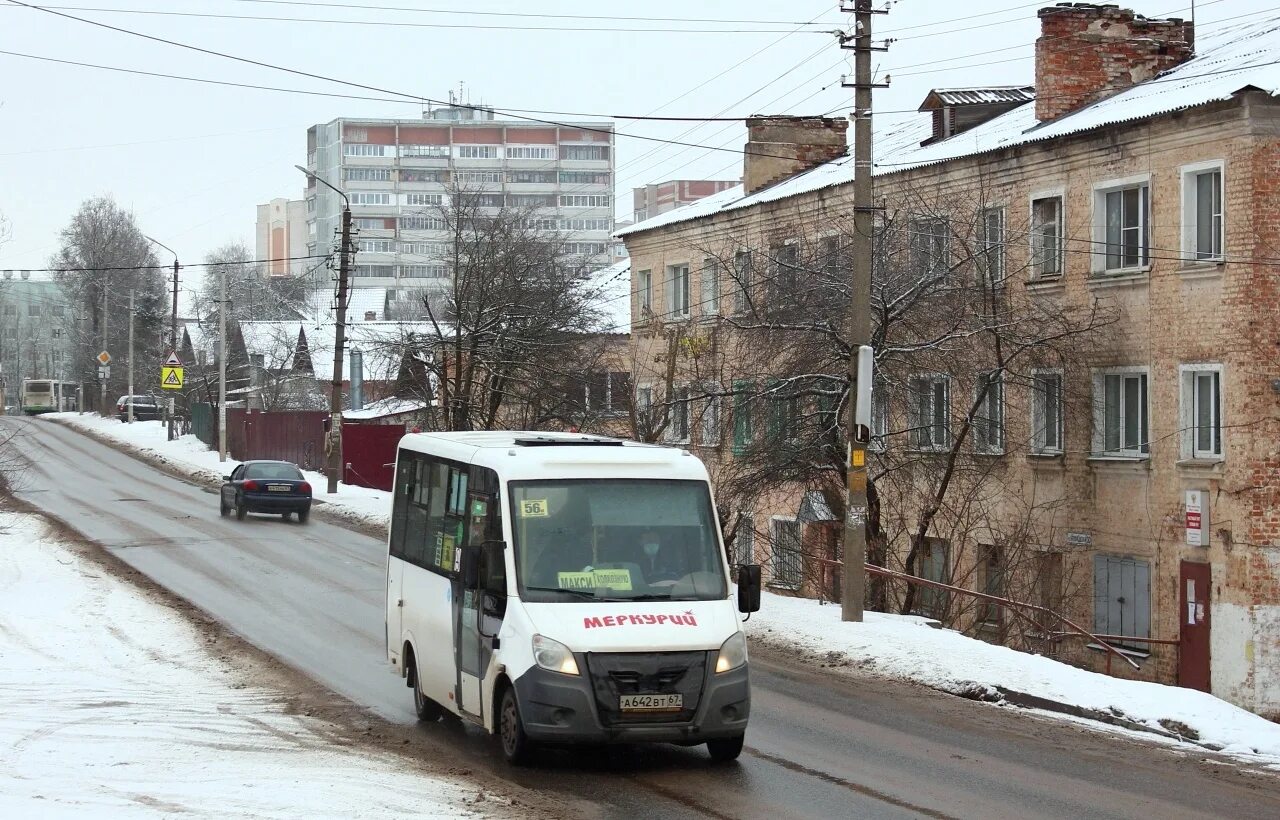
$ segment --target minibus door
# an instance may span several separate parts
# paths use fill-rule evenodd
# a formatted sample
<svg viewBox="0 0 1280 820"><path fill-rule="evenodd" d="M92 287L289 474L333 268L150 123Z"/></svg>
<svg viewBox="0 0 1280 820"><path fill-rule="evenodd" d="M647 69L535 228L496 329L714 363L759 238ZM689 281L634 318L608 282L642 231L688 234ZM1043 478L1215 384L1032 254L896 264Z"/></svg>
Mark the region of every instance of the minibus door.
<svg viewBox="0 0 1280 820"><path fill-rule="evenodd" d="M483 719L483 689L482 685L492 652L492 636L496 635L500 621L485 611L486 588L491 587L493 570L484 556L493 550L492 544L485 546L494 530L500 534L501 528L497 500L493 495L472 492L468 496L467 535L463 549L478 558L480 569L473 587L461 589L462 606L458 656L460 707L468 714Z"/></svg>

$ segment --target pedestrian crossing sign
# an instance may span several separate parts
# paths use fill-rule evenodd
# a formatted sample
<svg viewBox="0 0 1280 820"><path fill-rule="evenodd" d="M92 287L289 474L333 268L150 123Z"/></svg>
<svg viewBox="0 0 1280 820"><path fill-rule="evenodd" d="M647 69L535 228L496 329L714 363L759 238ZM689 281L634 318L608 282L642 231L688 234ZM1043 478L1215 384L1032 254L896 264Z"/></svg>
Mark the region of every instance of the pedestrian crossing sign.
<svg viewBox="0 0 1280 820"><path fill-rule="evenodd" d="M180 366L166 366L161 367L161 388L173 390L182 389L184 382L184 368Z"/></svg>

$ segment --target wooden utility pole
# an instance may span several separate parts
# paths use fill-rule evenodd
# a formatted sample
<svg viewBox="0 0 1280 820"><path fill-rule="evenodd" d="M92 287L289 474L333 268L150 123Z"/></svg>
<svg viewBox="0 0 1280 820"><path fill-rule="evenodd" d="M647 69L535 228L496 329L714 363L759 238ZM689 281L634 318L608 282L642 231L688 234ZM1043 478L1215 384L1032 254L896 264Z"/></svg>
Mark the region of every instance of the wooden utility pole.
<svg viewBox="0 0 1280 820"><path fill-rule="evenodd" d="M859 385L858 351L870 341L870 298L872 282L873 241L872 144L872 89L878 85L872 82L871 54L887 48L872 46L871 23L873 15L887 12L872 8L872 0L844 0L841 11L855 13L855 32L840 37L841 47L855 51L855 81L841 84L855 89L854 132L854 228L851 246L852 266L852 291L849 320L850 324L849 400L847 430L847 496L843 536L842 621L863 621L868 514L866 452L870 431L858 422L854 404L869 385Z"/></svg>
<svg viewBox="0 0 1280 820"><path fill-rule="evenodd" d="M328 457L327 461L328 493L335 494L341 473L342 457L342 373L345 339L349 264L351 253L351 235L352 217L349 205L344 204L341 220L341 232L336 312L335 345L330 407L331 415Z"/></svg>

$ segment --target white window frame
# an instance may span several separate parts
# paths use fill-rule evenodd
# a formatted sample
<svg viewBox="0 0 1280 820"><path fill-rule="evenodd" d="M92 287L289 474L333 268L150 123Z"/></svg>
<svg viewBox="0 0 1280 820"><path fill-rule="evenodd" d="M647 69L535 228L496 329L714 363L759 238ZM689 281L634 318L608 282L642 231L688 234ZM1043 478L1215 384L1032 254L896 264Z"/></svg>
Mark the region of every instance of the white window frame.
<svg viewBox="0 0 1280 820"><path fill-rule="evenodd" d="M1123 275L1148 271L1150 267L1151 233L1150 219L1152 211L1152 180L1150 174L1141 174L1128 177L1104 181L1093 186L1093 207L1092 230L1093 235L1092 272L1099 275ZM1122 260L1119 267L1107 267L1108 247L1107 195L1135 188L1145 191L1145 195L1139 193L1140 204L1145 205L1139 210L1138 237L1138 264L1125 266ZM1122 225L1120 231L1130 230ZM1123 240L1120 247L1123 258Z"/></svg>
<svg viewBox="0 0 1280 820"><path fill-rule="evenodd" d="M1179 364L1180 423L1181 437L1180 457L1184 460L1190 459L1217 462L1225 460L1225 442L1223 400L1225 389L1225 367L1220 363ZM1216 449L1201 450L1199 446L1197 421L1200 398L1200 385L1197 376L1216 375L1217 404L1212 410L1212 422L1217 438Z"/></svg>
<svg viewBox="0 0 1280 820"><path fill-rule="evenodd" d="M689 318L690 314L691 289L692 281L689 262L679 262L666 266L665 288L666 306L665 318L672 320Z"/></svg>
<svg viewBox="0 0 1280 820"><path fill-rule="evenodd" d="M637 273L637 287L638 307L640 311L652 311L652 270L639 270Z"/></svg>
<svg viewBox="0 0 1280 820"><path fill-rule="evenodd" d="M988 371L977 374L979 380L995 376L995 387L994 392L989 386L982 405L977 409L971 423L974 433L972 440L975 452L994 455L1004 454L1006 437L1005 430L1005 390L1006 382L1003 371ZM979 443L980 425L985 423L992 425L985 434L989 439ZM976 401L980 385L975 383L973 396ZM991 418L983 413L994 410L995 419Z"/></svg>
<svg viewBox="0 0 1280 820"><path fill-rule="evenodd" d="M754 280L754 252L747 248L740 248L735 251L733 258L733 275L735 284L734 305L734 314L739 315L744 315L751 312L754 294L752 292ZM741 263L745 262L745 269Z"/></svg>
<svg viewBox="0 0 1280 820"><path fill-rule="evenodd" d="M505 145L505 155L507 159L556 160L557 156L555 145L539 145L530 144L526 145Z"/></svg>
<svg viewBox="0 0 1280 820"><path fill-rule="evenodd" d="M689 384L673 386L667 402L668 425L666 429L665 438L668 443L686 445L690 443L691 427L691 402L689 397L692 391ZM683 428L681 434L677 434L677 424L678 420Z"/></svg>
<svg viewBox="0 0 1280 820"><path fill-rule="evenodd" d="M356 242L358 252L365 253L395 253L395 241L390 239L361 239Z"/></svg>
<svg viewBox="0 0 1280 820"><path fill-rule="evenodd" d="M1004 282L1007 268L1006 251L1007 246L1006 209L1002 204L983 208L980 214L980 244L981 252L978 268L987 283L998 286ZM995 236L992 235L992 217L995 217Z"/></svg>
<svg viewBox="0 0 1280 820"><path fill-rule="evenodd" d="M1030 279L1034 281L1061 279L1065 274L1065 229L1066 221L1065 208L1066 200L1064 188L1032 192L1028 198L1029 250ZM1039 226L1036 222L1036 203L1045 200L1057 200L1056 240L1052 249L1056 270L1049 273L1042 272Z"/></svg>
<svg viewBox="0 0 1280 820"><path fill-rule="evenodd" d="M1225 208L1226 199L1225 176L1225 162L1221 159L1180 166L1182 213L1182 256L1187 263L1219 263L1225 260L1226 219ZM1218 213L1213 216L1217 222L1217 252L1203 255L1198 247L1198 192L1197 179L1200 174L1217 172L1219 176L1218 196Z"/></svg>
<svg viewBox="0 0 1280 820"><path fill-rule="evenodd" d="M716 257L705 257L699 273L699 314L705 317L712 317L720 315L720 289L721 269L720 260Z"/></svg>
<svg viewBox="0 0 1280 820"><path fill-rule="evenodd" d="M1044 455L1058 455L1064 451L1065 424L1064 419L1064 395L1065 375L1061 369L1033 369L1031 375L1031 448L1033 453ZM1046 376L1057 376L1058 390L1055 403L1056 411L1056 445L1051 446L1048 442L1047 430L1048 426L1045 420L1047 404L1045 393L1039 389L1039 380Z"/></svg>
<svg viewBox="0 0 1280 820"><path fill-rule="evenodd" d="M495 144L460 144L456 146L456 157L460 159L495 159L499 158L500 154L499 146Z"/></svg>
<svg viewBox="0 0 1280 820"><path fill-rule="evenodd" d="M719 447L721 438L721 410L722 404L721 397L718 393L718 387L714 384L707 384L702 387L703 392L708 395L703 401L703 406L699 424L700 444L705 447Z"/></svg>
<svg viewBox="0 0 1280 820"><path fill-rule="evenodd" d="M403 158L448 158L450 154L450 146L434 144L400 144L399 149L399 156Z"/></svg>
<svg viewBox="0 0 1280 820"><path fill-rule="evenodd" d="M364 206L388 206L393 204L392 194L388 192L371 192L362 191L358 192L351 192L349 195L351 205Z"/></svg>
<svg viewBox="0 0 1280 820"><path fill-rule="evenodd" d="M888 436L889 400L888 387L882 380L873 378L873 383L871 395L871 419L870 440L867 445L867 449L878 452L882 452L886 449Z"/></svg>
<svg viewBox="0 0 1280 820"><path fill-rule="evenodd" d="M351 157L382 157L387 156L387 149L391 148L394 156L394 147L381 144L365 143L353 143L349 142L344 144L343 151L344 156Z"/></svg>
<svg viewBox="0 0 1280 820"><path fill-rule="evenodd" d="M413 192L404 194L406 206L441 206L445 204L443 194L435 193L428 193Z"/></svg>
<svg viewBox="0 0 1280 820"><path fill-rule="evenodd" d="M1094 416L1092 447L1093 457L1142 460L1149 458L1150 430L1150 404L1151 382L1149 368L1145 366L1126 366L1097 369L1093 371L1093 394ZM1146 412L1139 418L1140 428L1138 447L1125 447L1125 440L1127 431L1124 427L1125 409L1125 377L1146 376L1145 396L1139 396L1140 406L1139 413ZM1110 451L1105 447L1106 433L1105 424L1106 408L1105 383L1108 376L1122 377L1119 396L1122 403L1116 412L1120 426L1117 432L1120 447Z"/></svg>
<svg viewBox="0 0 1280 820"><path fill-rule="evenodd" d="M930 452L945 451L950 447L952 438L950 412L951 394L951 380L948 375L936 373L918 373L911 375L908 381L908 415L910 431L910 449L915 451ZM926 427L919 410L920 392L916 387L921 381L929 384L927 429L929 430L929 443L921 443L922 432ZM935 402L936 396L935 386L940 383L944 386L944 396L942 412L943 441L935 440L934 430L938 417L938 409Z"/></svg>

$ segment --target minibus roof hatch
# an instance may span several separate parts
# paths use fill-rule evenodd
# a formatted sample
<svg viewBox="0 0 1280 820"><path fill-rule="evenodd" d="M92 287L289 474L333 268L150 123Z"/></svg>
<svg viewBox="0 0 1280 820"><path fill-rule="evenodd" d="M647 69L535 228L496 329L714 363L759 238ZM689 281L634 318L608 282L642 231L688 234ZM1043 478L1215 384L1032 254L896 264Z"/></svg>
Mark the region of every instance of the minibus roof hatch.
<svg viewBox="0 0 1280 820"><path fill-rule="evenodd" d="M558 438L546 436L536 436L513 439L516 445L527 447L565 446L622 446L623 442L617 439L595 438Z"/></svg>

